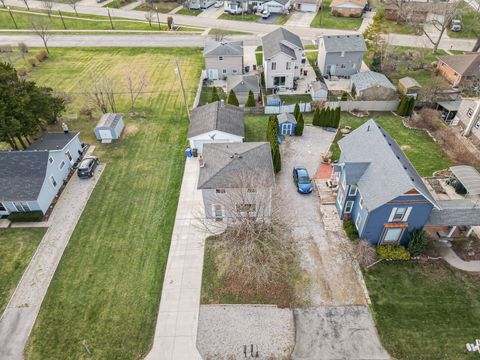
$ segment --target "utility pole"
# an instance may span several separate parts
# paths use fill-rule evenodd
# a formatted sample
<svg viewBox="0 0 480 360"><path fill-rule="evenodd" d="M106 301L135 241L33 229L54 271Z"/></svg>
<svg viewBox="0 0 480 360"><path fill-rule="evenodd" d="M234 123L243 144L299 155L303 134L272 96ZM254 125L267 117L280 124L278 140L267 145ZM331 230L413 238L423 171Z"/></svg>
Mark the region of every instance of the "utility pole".
<svg viewBox="0 0 480 360"><path fill-rule="evenodd" d="M175 72L179 75L182 91L183 98L185 107L186 109L188 121L190 122L190 115L187 102L185 90L183 80L182 74L180 69L179 64L178 58L175 58L176 67Z"/></svg>
<svg viewBox="0 0 480 360"><path fill-rule="evenodd" d="M110 12L108 8L107 9L108 15L111 25L112 30L114 30L114 27Z"/></svg>
<svg viewBox="0 0 480 360"><path fill-rule="evenodd" d="M65 23L61 12L60 9L58 11L61 18L62 24L63 22L64 29L68 29L67 28Z"/></svg>
<svg viewBox="0 0 480 360"><path fill-rule="evenodd" d="M13 22L16 29L18 29L18 26L11 11L10 7L7 7L8 10Z"/></svg>

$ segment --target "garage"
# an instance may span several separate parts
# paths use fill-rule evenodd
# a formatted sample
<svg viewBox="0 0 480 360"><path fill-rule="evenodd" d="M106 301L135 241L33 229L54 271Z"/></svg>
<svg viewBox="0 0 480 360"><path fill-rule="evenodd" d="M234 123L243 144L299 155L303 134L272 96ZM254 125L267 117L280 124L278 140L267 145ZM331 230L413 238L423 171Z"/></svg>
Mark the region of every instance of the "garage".
<svg viewBox="0 0 480 360"><path fill-rule="evenodd" d="M295 8L297 11L304 12L310 12L315 13L319 11L321 2L316 0L296 0L295 3Z"/></svg>

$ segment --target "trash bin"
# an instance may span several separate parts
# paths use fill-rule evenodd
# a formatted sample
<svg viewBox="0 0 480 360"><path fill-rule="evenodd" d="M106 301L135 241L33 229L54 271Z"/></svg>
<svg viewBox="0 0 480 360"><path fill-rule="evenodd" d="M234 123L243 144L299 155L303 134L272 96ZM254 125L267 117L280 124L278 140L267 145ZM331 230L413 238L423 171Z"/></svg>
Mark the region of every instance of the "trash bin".
<svg viewBox="0 0 480 360"><path fill-rule="evenodd" d="M193 157L197 157L198 155L198 150L197 148L193 148L192 151L192 153Z"/></svg>
<svg viewBox="0 0 480 360"><path fill-rule="evenodd" d="M245 72L248 73L250 69L250 66L246 65L248 66L245 66Z"/></svg>
<svg viewBox="0 0 480 360"><path fill-rule="evenodd" d="M186 157L190 158L191 156L192 158L192 152L190 148L188 146L185 151Z"/></svg>

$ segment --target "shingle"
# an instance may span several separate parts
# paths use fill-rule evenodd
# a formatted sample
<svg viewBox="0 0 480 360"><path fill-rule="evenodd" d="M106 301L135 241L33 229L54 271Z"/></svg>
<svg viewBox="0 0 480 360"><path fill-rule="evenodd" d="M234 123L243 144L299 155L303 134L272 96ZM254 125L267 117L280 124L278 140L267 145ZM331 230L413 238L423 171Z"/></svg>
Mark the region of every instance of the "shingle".
<svg viewBox="0 0 480 360"><path fill-rule="evenodd" d="M480 77L480 53L471 53L473 54L456 55L452 55L442 56L438 58L450 67L455 71L463 76L473 76Z"/></svg>
<svg viewBox="0 0 480 360"><path fill-rule="evenodd" d="M350 52L364 52L367 50L364 39L363 35L329 35L323 36L324 46L326 52L343 52L341 51Z"/></svg>
<svg viewBox="0 0 480 360"><path fill-rule="evenodd" d="M259 93L260 89L257 75L234 75L227 78L227 89L229 90L233 89L235 93L246 92L248 93L251 89L255 93Z"/></svg>
<svg viewBox="0 0 480 360"><path fill-rule="evenodd" d="M400 79L399 78L399 83L407 89L415 87L421 88L421 85L413 78L409 77L405 77Z"/></svg>
<svg viewBox="0 0 480 360"><path fill-rule="evenodd" d="M450 226L461 225L480 226L480 207L467 199L464 200L450 200L438 201L439 209L433 209L425 226Z"/></svg>
<svg viewBox="0 0 480 360"><path fill-rule="evenodd" d="M105 113L107 114L103 114L96 126L97 127L106 127L115 128L119 121L120 121L121 117L119 114L115 113Z"/></svg>
<svg viewBox="0 0 480 360"><path fill-rule="evenodd" d="M79 134L78 132L70 132L66 133L60 132L49 132L44 134L28 147L28 150L52 150L63 149L73 138Z"/></svg>
<svg viewBox="0 0 480 360"><path fill-rule="evenodd" d="M291 44L296 47L303 49L303 45L300 38L295 34L283 28L279 28L262 37L263 52L265 59L269 59L277 54L282 52L294 59L296 58L294 49L288 44Z"/></svg>
<svg viewBox="0 0 480 360"><path fill-rule="evenodd" d="M227 104L226 105L219 101L195 108L191 113L188 136L189 138L215 130L217 130L244 137L244 115L243 110L235 106Z"/></svg>
<svg viewBox="0 0 480 360"><path fill-rule="evenodd" d="M287 122L289 122L294 124L298 123L292 113L282 113L277 116L278 122L280 124Z"/></svg>
<svg viewBox="0 0 480 360"><path fill-rule="evenodd" d="M204 52L204 57L215 56L243 56L243 48L240 42L232 42L228 43L222 42L210 42L205 45Z"/></svg>
<svg viewBox="0 0 480 360"><path fill-rule="evenodd" d="M366 71L355 74L351 76L351 81L353 85L354 83L356 91L361 91L367 89L375 87L380 86L396 90L395 86L391 83L385 75L377 72L370 71Z"/></svg>

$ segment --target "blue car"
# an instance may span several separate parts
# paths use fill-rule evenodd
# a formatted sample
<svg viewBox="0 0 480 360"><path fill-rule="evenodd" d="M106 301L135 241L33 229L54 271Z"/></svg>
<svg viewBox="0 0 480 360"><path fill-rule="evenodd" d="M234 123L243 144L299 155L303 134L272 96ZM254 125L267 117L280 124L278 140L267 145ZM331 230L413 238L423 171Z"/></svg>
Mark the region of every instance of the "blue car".
<svg viewBox="0 0 480 360"><path fill-rule="evenodd" d="M297 187L298 192L303 194L307 194L311 193L313 189L311 180L308 173L307 169L304 167L299 166L295 166L293 169L293 178L295 183Z"/></svg>

